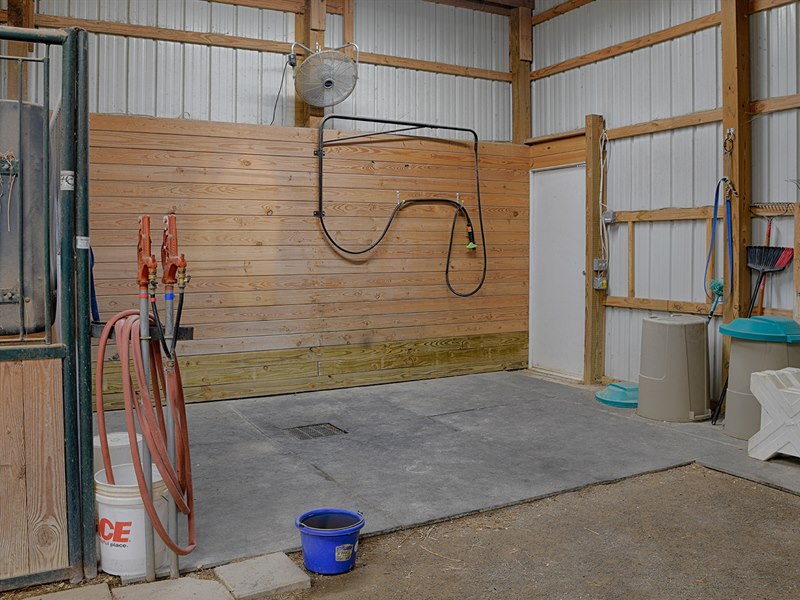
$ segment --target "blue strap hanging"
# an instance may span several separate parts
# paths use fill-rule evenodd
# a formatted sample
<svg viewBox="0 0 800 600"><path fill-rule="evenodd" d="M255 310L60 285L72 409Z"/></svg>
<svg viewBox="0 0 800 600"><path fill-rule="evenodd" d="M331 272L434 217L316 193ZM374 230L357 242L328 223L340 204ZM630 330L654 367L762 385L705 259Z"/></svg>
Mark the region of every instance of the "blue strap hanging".
<svg viewBox="0 0 800 600"><path fill-rule="evenodd" d="M726 177L722 177L717 184L716 188L712 220L712 227L711 236L704 274L704 290L708 298L711 298L708 282L708 272L712 254L715 248L715 236L720 195L720 191L723 185L730 186L730 180ZM733 278L733 256L732 233L731 204L730 193L726 193L725 201L726 209L726 214L725 218L726 222L729 270L729 278ZM722 300L723 304L729 298L732 291L732 285L729 285L728 293Z"/></svg>

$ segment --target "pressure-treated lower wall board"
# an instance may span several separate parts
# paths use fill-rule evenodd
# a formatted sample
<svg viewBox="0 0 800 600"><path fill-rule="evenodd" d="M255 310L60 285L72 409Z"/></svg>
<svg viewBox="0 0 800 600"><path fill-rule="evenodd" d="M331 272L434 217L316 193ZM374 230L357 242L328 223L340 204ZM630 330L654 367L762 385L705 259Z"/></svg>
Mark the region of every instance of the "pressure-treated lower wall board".
<svg viewBox="0 0 800 600"><path fill-rule="evenodd" d="M183 379L187 401L197 401L223 399L362 385L448 376L471 373L523 368L527 366L528 348L527 333L511 333L437 338L375 344L350 344L297 349L190 356L182 361ZM104 389L107 408L120 408L122 403L118 361L107 363Z"/></svg>
<svg viewBox="0 0 800 600"><path fill-rule="evenodd" d="M0 361L0 489L2 500L0 508L0 579L22 576L64 568L68 565L67 546L66 502L63 419L63 402L61 390L61 360Z"/></svg>
<svg viewBox="0 0 800 600"><path fill-rule="evenodd" d="M177 213L180 249L186 256L193 279L188 287L183 324L194 327L194 340L178 343L189 400L240 397L525 366L519 336L527 337L528 283L528 146L480 143L479 161L484 240L478 218L473 144L462 141L392 135L343 141L325 149L324 206L327 226L340 244L357 249L371 243L382 231L399 198L432 197L462 201L472 217L479 249L470 251L463 217L455 225L449 279L458 291L470 290L482 277L484 241L489 259L485 284L478 294L464 299L448 291L445 274L454 207L419 203L401 211L381 244L368 254L349 256L337 251L324 237L314 211L318 209L316 130L281 128L95 114L91 134L91 222L97 290L102 319L136 305L135 258L138 214L152 215L154 252L158 256L161 214ZM483 348L426 349L431 341L475 337L494 341ZM107 379L110 403L118 402L119 381L112 361ZM331 358L332 348L359 348L360 354ZM413 349L398 357L387 343ZM515 340L514 350L496 342L499 337ZM340 138L349 132L326 131L326 139Z"/></svg>

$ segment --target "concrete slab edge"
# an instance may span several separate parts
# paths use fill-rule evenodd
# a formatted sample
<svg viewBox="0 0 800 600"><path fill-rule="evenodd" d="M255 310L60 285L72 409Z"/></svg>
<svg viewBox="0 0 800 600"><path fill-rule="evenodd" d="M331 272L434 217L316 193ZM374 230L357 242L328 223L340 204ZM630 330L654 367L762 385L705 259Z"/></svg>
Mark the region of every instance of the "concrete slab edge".
<svg viewBox="0 0 800 600"><path fill-rule="evenodd" d="M521 505L527 503L603 485L609 485L645 475L663 472L698 463L694 460L673 463L667 466L650 469L617 478L592 482L543 494L522 499L464 512L440 518L436 518L409 524L402 524L396 527L388 528L361 534L360 538L368 538L413 528L423 527L450 521L469 516ZM285 550L286 553L300 551L300 546L293 550Z"/></svg>
<svg viewBox="0 0 800 600"><path fill-rule="evenodd" d="M743 474L732 469L718 466L698 459L695 463L708 469L714 471L742 479L797 496L800 496L800 491L785 487L768 480L754 476L751 474Z"/></svg>
<svg viewBox="0 0 800 600"><path fill-rule="evenodd" d="M364 539L401 531L412 528L428 526L478 514L515 506L564 494L579 491L596 486L613 484L640 476L663 472L693 464L700 464L695 460L681 461L666 466L645 470L628 475L610 479L590 482L576 486L508 502L437 518L406 524L402 524L392 527L361 533L360 538ZM212 561L197 566L191 570L210 569L227 564L232 561ZM301 546L297 545L274 551L289 554L301 551ZM250 559L264 555L260 553L236 558L236 562ZM184 574L193 571L187 570Z"/></svg>

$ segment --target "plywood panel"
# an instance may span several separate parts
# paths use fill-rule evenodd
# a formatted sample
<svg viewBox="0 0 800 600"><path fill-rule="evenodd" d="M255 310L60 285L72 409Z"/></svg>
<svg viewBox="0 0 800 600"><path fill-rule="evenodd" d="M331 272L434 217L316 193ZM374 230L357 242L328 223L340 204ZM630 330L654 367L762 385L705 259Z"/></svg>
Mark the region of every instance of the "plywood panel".
<svg viewBox="0 0 800 600"><path fill-rule="evenodd" d="M26 443L27 481L27 526L29 570L34 573L62 568L68 565L67 547L66 492L64 465L64 440L61 377L61 359L27 361L23 362Z"/></svg>
<svg viewBox="0 0 800 600"><path fill-rule="evenodd" d="M66 514L66 495L64 471L64 447L60 359L27 361L0 361L0 499L0 579L29 575L63 568L68 566Z"/></svg>
<svg viewBox="0 0 800 600"><path fill-rule="evenodd" d="M2 506L0 512L0 579L28 574L28 540L27 531L23 524L26 522L26 471L25 452L22 362L16 361L0 362L0 490L2 490Z"/></svg>
<svg viewBox="0 0 800 600"><path fill-rule="evenodd" d="M92 241L96 259L95 277L102 317L136 305L135 254L138 214L150 214L155 224L166 211L178 214L179 241L194 278L187 291L185 322L195 327L195 340L180 343L189 400L203 400L332 387L524 366L528 341L498 353L487 349L458 349L414 359L383 356L388 344L399 344L414 357L435 340L524 335L527 330L528 204L529 149L523 145L481 143L479 168L488 265L486 283L476 296L461 299L448 291L444 280L454 208L440 205L415 205L401 211L381 245L367 255L343 256L325 239L313 214L317 207L316 131L106 115L92 117L91 155ZM399 198L424 197L459 199L469 209L475 228L479 228L472 145L463 141L393 136L344 141L325 148L325 210L327 227L342 245L362 248L379 235ZM471 288L481 278L482 250L468 250L464 219L458 219L449 269L452 283L459 291ZM326 362L320 356L335 347L369 347L369 354ZM254 356L264 359L277 353L285 359L267 368L254 362ZM107 379L112 404L120 386L112 372ZM326 139L342 138L351 132L326 131ZM571 145L560 145L559 150L573 152ZM155 250L161 236L153 231ZM370 366L382 364L379 375Z"/></svg>

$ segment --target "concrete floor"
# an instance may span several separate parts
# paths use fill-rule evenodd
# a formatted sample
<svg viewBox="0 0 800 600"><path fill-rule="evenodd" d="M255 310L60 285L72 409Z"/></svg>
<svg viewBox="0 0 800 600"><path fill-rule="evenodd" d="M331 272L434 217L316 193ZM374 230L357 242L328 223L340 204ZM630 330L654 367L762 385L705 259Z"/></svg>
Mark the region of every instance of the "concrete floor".
<svg viewBox="0 0 800 600"><path fill-rule="evenodd" d="M526 372L503 372L377 386L190 405L189 411L198 527L198 549L180 562L183 569L214 565L264 553L297 549L300 541L293 519L304 510L325 506L339 506L361 511L367 519L363 533L377 533L510 504L692 462L800 494L800 461L788 458L762 462L747 457L746 442L734 440L709 423L674 424L643 420L630 410L609 408L595 402L592 391L533 378ZM286 428L326 422L345 430L347 434L301 441L284 432ZM108 415L112 429L123 421L121 412Z"/></svg>

